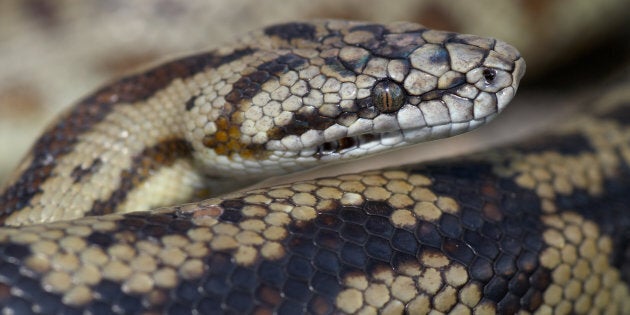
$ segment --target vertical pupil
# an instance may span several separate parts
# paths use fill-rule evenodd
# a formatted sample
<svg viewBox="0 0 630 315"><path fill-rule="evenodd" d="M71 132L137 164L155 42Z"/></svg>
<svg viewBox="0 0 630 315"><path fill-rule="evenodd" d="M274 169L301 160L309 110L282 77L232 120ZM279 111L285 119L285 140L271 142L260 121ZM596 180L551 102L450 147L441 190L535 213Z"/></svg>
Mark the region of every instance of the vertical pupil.
<svg viewBox="0 0 630 315"><path fill-rule="evenodd" d="M398 110L404 105L405 97L404 93L401 87L397 84L389 80L383 80L375 85L373 89L373 102L380 112L386 113L390 113Z"/></svg>

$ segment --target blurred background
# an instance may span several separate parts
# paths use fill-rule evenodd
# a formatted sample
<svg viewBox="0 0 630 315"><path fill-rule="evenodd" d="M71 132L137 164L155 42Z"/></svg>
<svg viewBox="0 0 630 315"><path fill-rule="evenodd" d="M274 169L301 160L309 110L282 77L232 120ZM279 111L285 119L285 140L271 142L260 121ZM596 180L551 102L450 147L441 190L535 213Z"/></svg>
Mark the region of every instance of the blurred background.
<svg viewBox="0 0 630 315"><path fill-rule="evenodd" d="M573 109L625 63L630 55L630 0L467 0L295 0L291 1L257 0L81 0L0 0L0 183L26 152L35 138L58 113L95 89L119 76L163 59L217 46L249 30L279 22L317 18L337 18L383 22L401 20L417 22L433 28L495 37L511 43L519 49L527 61L527 73L517 98L501 117L487 127L446 142L434 142L355 163L349 168L332 167L316 175L333 174L402 163L408 163L463 153L510 141L540 131Z"/></svg>

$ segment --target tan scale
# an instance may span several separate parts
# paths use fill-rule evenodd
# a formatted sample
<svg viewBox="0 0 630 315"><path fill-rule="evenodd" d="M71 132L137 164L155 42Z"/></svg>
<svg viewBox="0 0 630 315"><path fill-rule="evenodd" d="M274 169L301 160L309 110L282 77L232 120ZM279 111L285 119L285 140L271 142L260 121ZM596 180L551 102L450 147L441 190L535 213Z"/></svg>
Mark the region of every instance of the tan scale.
<svg viewBox="0 0 630 315"><path fill-rule="evenodd" d="M83 305L88 303L93 300L93 295L89 288L85 286L80 285L74 287L66 292L63 297L62 302L71 306L78 306Z"/></svg>
<svg viewBox="0 0 630 315"><path fill-rule="evenodd" d="M363 279L360 285L353 284L352 278L346 278L347 289L344 294L353 295L359 290L365 291L362 299L357 298L353 301L365 300L368 305L379 307L378 304L388 303L395 308L406 305L418 312L413 314L428 314L430 309L426 305L432 298L432 304L439 310L445 313L449 310L468 311L477 303L481 293L478 287L460 291L460 287L467 279L454 280L452 271L460 274L466 270L458 266L449 267L451 275L445 278L452 278L449 282L456 282L455 286L445 285L443 276L438 269L428 268L416 275L411 277L402 275L394 276L390 270L373 275L379 282L365 286L365 278L356 278ZM468 298L462 299L458 292L469 292L473 289L468 295L475 291L477 298ZM376 288L383 289L388 289L387 294L383 293L377 296L372 293ZM424 269L417 265L415 269L408 268L414 272ZM474 305L457 304L464 300L469 301L468 304ZM389 301L383 301L386 296Z"/></svg>
<svg viewBox="0 0 630 315"><path fill-rule="evenodd" d="M153 280L148 274L139 272L133 274L123 283L122 288L123 292L134 294L140 294L147 293L153 289Z"/></svg>
<svg viewBox="0 0 630 315"><path fill-rule="evenodd" d="M582 313L587 311L599 313L626 313L630 311L630 303L627 298L630 293L628 285L621 281L619 271L609 265L608 258L612 250L610 238L600 234L596 225L574 213L565 212L560 215L550 215L543 217L543 222L547 223L548 230L543 233L545 242L551 246L540 257L542 264L553 271L552 276L553 283L544 293L544 303L542 307L537 313L543 314L548 312L559 313L573 312ZM577 248L572 255L568 255L564 252L568 248Z"/></svg>

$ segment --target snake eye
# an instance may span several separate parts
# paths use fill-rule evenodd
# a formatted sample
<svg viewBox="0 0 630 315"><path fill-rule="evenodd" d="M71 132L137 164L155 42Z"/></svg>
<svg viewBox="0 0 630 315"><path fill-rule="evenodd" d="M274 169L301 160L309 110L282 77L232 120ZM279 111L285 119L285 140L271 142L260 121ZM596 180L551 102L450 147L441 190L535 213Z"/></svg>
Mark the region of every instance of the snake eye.
<svg viewBox="0 0 630 315"><path fill-rule="evenodd" d="M497 74L495 70L486 68L486 69L483 70L482 74L485 79L487 83L492 83L496 77Z"/></svg>
<svg viewBox="0 0 630 315"><path fill-rule="evenodd" d="M406 98L405 94L403 90L400 85L392 81L388 80L382 80L375 85L372 92L372 96L373 104L377 107L380 112L386 113L390 113L398 110L404 105Z"/></svg>

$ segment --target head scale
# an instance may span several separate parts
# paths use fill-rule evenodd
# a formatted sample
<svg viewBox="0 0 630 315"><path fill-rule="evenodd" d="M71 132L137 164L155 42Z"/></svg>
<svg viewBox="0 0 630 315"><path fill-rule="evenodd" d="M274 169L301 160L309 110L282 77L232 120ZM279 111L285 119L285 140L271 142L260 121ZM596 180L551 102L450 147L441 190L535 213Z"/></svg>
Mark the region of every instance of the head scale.
<svg viewBox="0 0 630 315"><path fill-rule="evenodd" d="M215 155L208 167L212 171L227 169L253 176L315 166L324 161L333 161L362 156L423 141L455 135L472 129L494 118L514 96L525 67L524 61L513 47L494 39L431 30L414 23L394 23L386 25L339 21L318 21L309 23L293 23L271 26L244 39L244 43L257 49L252 55L218 69L224 79L215 86L217 97L207 112L209 127L204 127L203 145L195 149L205 158Z"/></svg>

